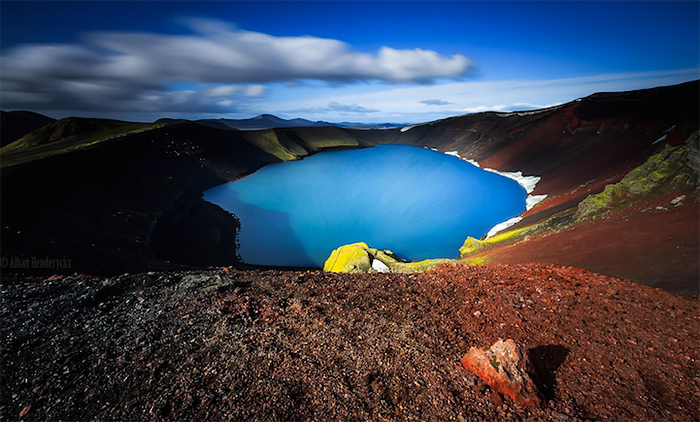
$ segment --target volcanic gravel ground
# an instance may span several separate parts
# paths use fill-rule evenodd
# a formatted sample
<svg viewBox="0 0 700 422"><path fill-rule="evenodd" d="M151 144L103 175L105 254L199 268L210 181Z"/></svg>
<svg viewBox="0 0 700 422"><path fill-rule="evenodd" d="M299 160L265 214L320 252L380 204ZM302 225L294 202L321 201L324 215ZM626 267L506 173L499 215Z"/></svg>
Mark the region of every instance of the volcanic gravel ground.
<svg viewBox="0 0 700 422"><path fill-rule="evenodd" d="M217 270L179 273L127 274L109 279L88 277L4 278L2 288L2 344L0 420L211 420L280 421L284 420L549 421L694 421L700 416L700 329L698 300L569 267L533 265L505 265L492 267L445 266L423 274L377 274L355 275L314 272ZM511 338L525 346L538 372L547 404L542 408L523 408L495 392L459 364L469 347L490 345L500 338Z"/></svg>

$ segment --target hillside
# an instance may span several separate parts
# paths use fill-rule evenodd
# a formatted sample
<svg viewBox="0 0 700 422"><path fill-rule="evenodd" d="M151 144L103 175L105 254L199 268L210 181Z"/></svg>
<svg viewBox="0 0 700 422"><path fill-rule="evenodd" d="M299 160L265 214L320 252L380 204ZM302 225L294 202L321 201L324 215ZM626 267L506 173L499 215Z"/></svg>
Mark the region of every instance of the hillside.
<svg viewBox="0 0 700 422"><path fill-rule="evenodd" d="M699 294L698 277L700 273L698 174L698 139L690 137L700 126L700 85L697 81L675 86L621 93L601 93L552 108L518 113L483 113L461 116L396 131L396 138L388 142L436 148L441 151L457 151L462 158L476 160L482 167L542 177L532 195L547 195L546 199L524 214L523 220L511 227L514 236L506 235L504 242L481 245L492 249L468 257L477 262L501 263L542 262L580 267L683 293ZM634 169L643 165L652 155L661 153L665 148L685 145L690 142L679 171L688 175L687 183L672 185L673 175L633 200L611 204L586 218L576 218L579 205L587 197L601 193L606 186L618 183ZM681 196L684 200L670 203Z"/></svg>
<svg viewBox="0 0 700 422"><path fill-rule="evenodd" d="M326 149L367 145L338 128L285 129L245 133L229 129L218 129L187 121L161 121L151 124L132 123L94 119L60 119L0 150L2 170L2 256L23 258L35 256L71 259L71 267L64 272L86 271L106 274L140 269L173 268L183 265L225 265L236 263L235 244L236 218L201 199L201 191L250 173L267 164L298 158ZM53 272L61 269L26 268L7 266L5 272Z"/></svg>
<svg viewBox="0 0 700 422"><path fill-rule="evenodd" d="M217 125L166 119L148 124L73 118L60 120L31 133L0 150L2 161L2 246L4 256L19 257L43 256L72 258L70 272L110 273L187 266L231 265L237 263L234 234L238 223L235 217L201 200L201 193L208 188L244 176L267 164L296 159L331 148L353 148L392 143L431 147L444 152L456 151L462 158L476 160L484 167L542 177L533 194L546 196L510 232L480 246L478 253L465 254L465 263L505 263L536 262L578 266L683 293L697 293L697 275L700 268L697 234L698 222L697 165L684 158L677 158L686 182L660 181L653 190L626 202L617 201L579 219L579 204L617 183L656 154L677 146L692 151L695 144L685 143L700 126L699 85L698 81L675 86L620 93L601 93L548 109L510 113L476 113L397 129L375 130L328 127L301 127L241 131ZM20 272L50 273L57 270L16 268ZM547 248L547 238L558 244L577 246Z"/></svg>
<svg viewBox="0 0 700 422"><path fill-rule="evenodd" d="M54 121L22 136L10 145L2 148L3 160L1 166L5 167L41 159L89 147L99 143L125 137L134 134L166 126L168 123L136 123L113 120L77 118L73 117Z"/></svg>
<svg viewBox="0 0 700 422"><path fill-rule="evenodd" d="M1 148L15 141L26 134L53 122L55 120L40 114L27 111L12 111L10 112L0 111L0 148Z"/></svg>

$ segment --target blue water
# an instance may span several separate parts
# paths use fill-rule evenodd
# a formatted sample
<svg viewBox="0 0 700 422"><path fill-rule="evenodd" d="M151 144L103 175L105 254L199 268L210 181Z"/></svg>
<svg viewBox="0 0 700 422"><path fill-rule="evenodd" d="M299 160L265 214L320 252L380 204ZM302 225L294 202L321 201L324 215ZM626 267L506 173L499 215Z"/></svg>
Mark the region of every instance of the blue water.
<svg viewBox="0 0 700 422"><path fill-rule="evenodd" d="M479 239L495 225L519 214L525 210L526 191L514 180L486 171L453 156L422 148L400 145L385 145L365 149L325 152L297 161L269 165L244 178L209 189L204 194L204 199L234 214L240 219L239 254L244 263L279 266L322 266L332 250L342 245L362 241L372 247L391 250L403 258L414 261L429 258L454 258L459 256L458 249L469 235Z"/></svg>

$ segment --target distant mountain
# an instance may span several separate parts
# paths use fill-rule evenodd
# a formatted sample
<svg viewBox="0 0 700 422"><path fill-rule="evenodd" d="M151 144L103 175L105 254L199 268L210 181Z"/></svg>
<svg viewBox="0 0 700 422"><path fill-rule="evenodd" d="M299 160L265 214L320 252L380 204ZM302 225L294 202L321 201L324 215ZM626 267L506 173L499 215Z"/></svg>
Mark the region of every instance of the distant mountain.
<svg viewBox="0 0 700 422"><path fill-rule="evenodd" d="M36 113L28 111L9 111L11 112L0 111L0 148L13 142L30 132L38 129L46 125L55 121L55 119Z"/></svg>
<svg viewBox="0 0 700 422"><path fill-rule="evenodd" d="M374 129L386 129L402 127L406 124L388 123L369 123L347 122L334 123L323 121L311 121L303 118L285 119L269 114L263 114L261 115L247 119L205 119L196 121L199 123L218 128L232 128L242 130L254 130L278 128L299 127L326 127L331 126L347 128Z"/></svg>
<svg viewBox="0 0 700 422"><path fill-rule="evenodd" d="M333 123L334 126L357 129L394 129L404 127L409 123L370 123L348 122L341 122L339 123Z"/></svg>

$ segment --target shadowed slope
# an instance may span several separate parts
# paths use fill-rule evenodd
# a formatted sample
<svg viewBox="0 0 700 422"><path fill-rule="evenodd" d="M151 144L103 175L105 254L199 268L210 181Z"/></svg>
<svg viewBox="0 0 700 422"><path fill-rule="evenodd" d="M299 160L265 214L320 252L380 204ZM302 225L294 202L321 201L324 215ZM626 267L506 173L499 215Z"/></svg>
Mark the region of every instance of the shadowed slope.
<svg viewBox="0 0 700 422"><path fill-rule="evenodd" d="M28 111L12 111L10 112L0 111L0 148L1 148L15 141L30 132L40 128L55 121L55 119L36 113Z"/></svg>
<svg viewBox="0 0 700 422"><path fill-rule="evenodd" d="M321 144L315 139L326 138L327 128L317 128L324 133L304 133L284 142L297 153L294 157L284 156L282 142L262 142L265 132L250 132L244 137L240 131L217 129L185 121L160 121L154 124L137 124L97 119L62 119L2 150L2 240L3 256L34 257L67 257L73 260L69 271L109 272L172 266L165 260L181 264L203 265L232 264L236 262L235 241L230 240L238 224L234 217L201 200L201 192L213 186L241 177L267 164L300 157L328 148L366 145L349 137L337 137ZM23 271L51 272L56 270L31 268ZM187 249L198 250L187 254Z"/></svg>

